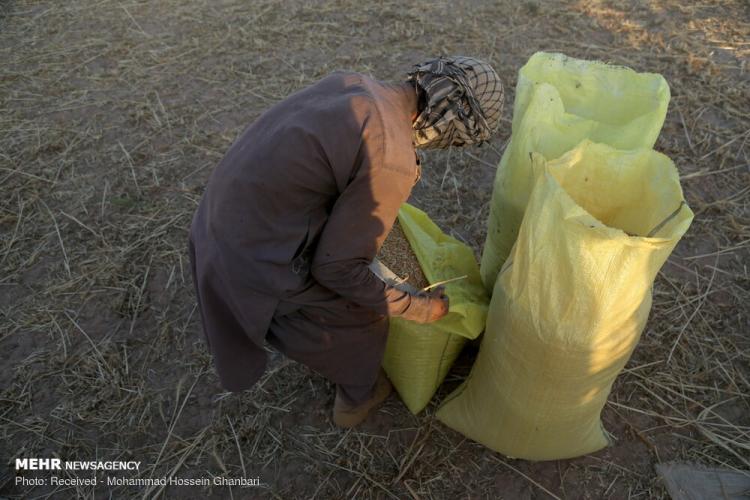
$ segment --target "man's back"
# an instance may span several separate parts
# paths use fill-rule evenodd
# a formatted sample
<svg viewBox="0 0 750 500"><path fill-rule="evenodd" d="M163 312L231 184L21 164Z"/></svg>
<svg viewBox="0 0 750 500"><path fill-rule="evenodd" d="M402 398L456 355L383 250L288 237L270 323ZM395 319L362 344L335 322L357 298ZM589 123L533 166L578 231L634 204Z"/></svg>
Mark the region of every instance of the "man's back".
<svg viewBox="0 0 750 500"><path fill-rule="evenodd" d="M391 113L377 89L372 90L373 80L355 73L335 73L274 105L248 127L230 149L212 174L193 228L196 237L201 234L221 247L220 262L227 272L236 272L239 265L253 277L246 285L262 293L277 295L301 287L308 276L294 272L292 262L314 246L338 197L363 164L393 162L386 157L383 118L393 128ZM389 149L411 146L406 123L407 132L399 144L388 144ZM413 151L406 165L396 165L408 172L415 169ZM375 168L392 167L378 164Z"/></svg>

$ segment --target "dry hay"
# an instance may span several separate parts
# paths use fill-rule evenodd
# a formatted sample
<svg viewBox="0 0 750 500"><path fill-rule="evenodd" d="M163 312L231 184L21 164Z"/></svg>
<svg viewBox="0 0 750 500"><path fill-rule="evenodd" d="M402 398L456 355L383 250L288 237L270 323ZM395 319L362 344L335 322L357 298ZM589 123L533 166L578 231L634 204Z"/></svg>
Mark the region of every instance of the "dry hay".
<svg viewBox="0 0 750 500"><path fill-rule="evenodd" d="M430 284L426 278L409 242L400 225L398 219L389 233L380 250L377 256L380 261L400 278L417 289L422 289L426 287Z"/></svg>
<svg viewBox="0 0 750 500"><path fill-rule="evenodd" d="M667 494L653 472L655 463L677 459L742 470L750 470L750 340L748 336L750 218L749 19L745 1L574 2L395 2L228 0L223 2L106 0L70 2L20 0L0 3L0 345L5 368L0 374L0 461L10 465L16 456L143 460L142 476L260 475L266 485L249 493L276 498L385 497L439 498L556 496L562 498L663 498ZM696 221L657 279L650 322L624 373L618 378L602 417L616 444L589 457L537 464L507 459L469 441L433 420L436 403L467 374L455 370L425 413L413 418L395 397L358 430L341 432L330 425L331 388L324 379L275 355L261 383L241 395L221 392L205 349L188 270L185 242L191 216L212 168L248 122L277 100L335 69L352 69L395 81L416 61L438 53L471 54L493 62L508 90L501 134L484 148L427 152L413 200L444 230L481 252L495 167L509 135L514 82L519 67L537 50L560 51L574 57L605 60L665 75L673 92L669 113L656 149L675 159ZM51 494L50 488L15 488L9 473L0 478L0 495L33 497ZM168 489L169 497L226 498L228 490ZM113 498L144 497L140 488L112 488ZM57 490L56 497L93 496L87 488Z"/></svg>

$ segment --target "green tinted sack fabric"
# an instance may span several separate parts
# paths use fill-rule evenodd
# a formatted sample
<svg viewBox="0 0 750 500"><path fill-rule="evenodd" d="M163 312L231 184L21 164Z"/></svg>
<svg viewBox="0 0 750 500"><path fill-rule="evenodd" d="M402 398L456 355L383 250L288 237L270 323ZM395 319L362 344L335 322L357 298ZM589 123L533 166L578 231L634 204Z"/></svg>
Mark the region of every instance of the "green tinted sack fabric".
<svg viewBox="0 0 750 500"><path fill-rule="evenodd" d="M450 303L449 313L439 321L429 324L420 324L399 318L391 318L389 336L383 363L386 373L409 410L415 414L422 410L429 402L461 350L466 339L475 339L484 329L489 299L482 284L477 263L473 251L466 245L442 232L424 212L408 204L404 204L399 211L399 223L418 260L426 278L431 284L463 276L467 278L445 284Z"/></svg>
<svg viewBox="0 0 750 500"><path fill-rule="evenodd" d="M530 153L537 152L549 159L556 158L577 145L584 138L620 149L652 148L663 125L670 97L668 85L660 74L639 73L627 68L571 58L560 54L539 52L533 55L519 72L515 98L511 140L503 154L494 183L487 234L481 260L481 275L488 293L492 290L498 273L509 253L516 237L534 181L530 166Z"/></svg>
<svg viewBox="0 0 750 500"><path fill-rule="evenodd" d="M650 149L624 151L586 141L556 160L548 161L536 153L529 168L537 176L517 240L495 284L487 320L487 327L477 359L467 380L446 399L436 415L442 422L470 438L508 456L533 460L561 459L592 453L608 444L599 416L616 376L626 364L641 335L651 307L651 288L657 273L693 220L693 213L685 203L677 171L671 159Z"/></svg>

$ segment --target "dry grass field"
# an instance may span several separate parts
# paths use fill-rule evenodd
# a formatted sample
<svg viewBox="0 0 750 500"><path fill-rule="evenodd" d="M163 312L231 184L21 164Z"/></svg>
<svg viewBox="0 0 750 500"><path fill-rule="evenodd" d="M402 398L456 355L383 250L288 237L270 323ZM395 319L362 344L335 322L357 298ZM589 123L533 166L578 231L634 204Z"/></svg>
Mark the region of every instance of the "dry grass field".
<svg viewBox="0 0 750 500"><path fill-rule="evenodd" d="M750 99L750 7L746 1L456 1L172 0L82 0L78 1L0 0L0 433L0 496L10 498L547 498L664 498L667 494L653 469L657 463L677 460L750 471ZM537 463L506 458L464 438L433 418L439 401L467 375L474 352L467 350L427 410L413 417L395 395L356 431L337 430L329 420L334 391L322 377L276 355L264 379L253 390L237 394L222 392L205 348L187 263L186 232L209 173L241 130L271 104L336 69L358 70L385 80L400 80L413 63L437 54L466 54L486 59L496 67L507 87L503 126L498 138L482 148L428 153L412 202L426 211L446 231L481 251L494 171L508 138L517 70L537 50L557 51L576 57L603 60L665 75L673 95L657 149L675 160L695 222L654 283L654 308L639 346L616 383L602 417L616 444L584 458ZM142 460L137 477L259 476L260 487L16 487L15 457L57 457L69 460Z"/></svg>

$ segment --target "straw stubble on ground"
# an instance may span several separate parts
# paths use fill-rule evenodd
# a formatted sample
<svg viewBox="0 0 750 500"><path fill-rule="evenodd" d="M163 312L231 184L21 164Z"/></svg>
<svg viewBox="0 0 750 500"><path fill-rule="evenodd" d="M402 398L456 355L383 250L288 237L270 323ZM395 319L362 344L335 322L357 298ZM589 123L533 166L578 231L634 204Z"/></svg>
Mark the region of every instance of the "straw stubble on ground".
<svg viewBox="0 0 750 500"><path fill-rule="evenodd" d="M90 490L14 487L13 458L59 456L69 460L132 459L144 461L139 477L261 476L265 486L252 490L155 487L146 494L185 498L266 497L333 497L652 498L666 495L654 472L654 464L673 459L750 470L750 342L748 338L750 215L748 42L750 21L744 2L436 2L279 1L46 2L13 0L0 3L0 340L5 369L0 374L0 460L8 465L0 477L0 492L7 496L90 496ZM394 396L360 429L342 432L330 424L331 388L323 378L275 355L263 380L251 391L231 395L220 390L204 346L185 254L187 228L210 171L243 127L280 98L336 69L353 69L384 79L398 80L412 63L439 53L475 55L494 63L508 89L501 134L485 148L428 153L412 200L450 234L481 252L495 167L509 136L514 82L519 67L537 50L560 51L572 56L609 61L663 74L672 86L672 102L657 148L674 159L681 173L687 201L697 214L693 226L656 280L651 320L626 370L616 382L602 417L616 444L583 458L535 464L503 457L463 438L433 419L437 404L467 373L471 352L461 360L429 407L416 418ZM143 497L143 488L114 487L113 498Z"/></svg>

